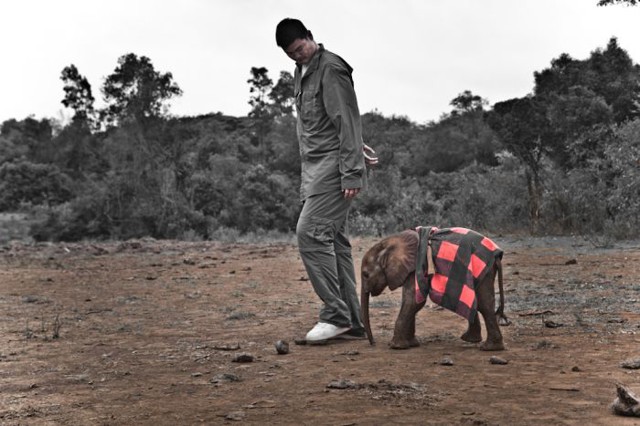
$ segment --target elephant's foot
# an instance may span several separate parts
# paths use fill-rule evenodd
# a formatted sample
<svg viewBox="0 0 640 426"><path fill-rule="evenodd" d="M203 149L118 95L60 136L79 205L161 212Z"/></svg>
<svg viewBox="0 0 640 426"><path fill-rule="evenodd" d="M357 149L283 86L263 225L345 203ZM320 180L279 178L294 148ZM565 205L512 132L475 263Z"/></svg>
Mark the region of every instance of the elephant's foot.
<svg viewBox="0 0 640 426"><path fill-rule="evenodd" d="M473 343L478 343L482 341L482 339L481 334L477 332L473 332L469 330L468 331L464 333L461 337L462 340L466 342Z"/></svg>
<svg viewBox="0 0 640 426"><path fill-rule="evenodd" d="M487 351L501 351L505 349L504 345L502 340L498 341L493 341L487 340L479 345L480 350Z"/></svg>
<svg viewBox="0 0 640 426"><path fill-rule="evenodd" d="M410 347L409 343L405 341L406 342L400 342L392 341L389 343L389 347L392 349L397 349L395 350L402 349L409 349Z"/></svg>
<svg viewBox="0 0 640 426"><path fill-rule="evenodd" d="M413 338L408 340L400 339L395 339L395 338L389 343L389 347L392 349L407 349L420 346L420 344L416 338L415 337Z"/></svg>

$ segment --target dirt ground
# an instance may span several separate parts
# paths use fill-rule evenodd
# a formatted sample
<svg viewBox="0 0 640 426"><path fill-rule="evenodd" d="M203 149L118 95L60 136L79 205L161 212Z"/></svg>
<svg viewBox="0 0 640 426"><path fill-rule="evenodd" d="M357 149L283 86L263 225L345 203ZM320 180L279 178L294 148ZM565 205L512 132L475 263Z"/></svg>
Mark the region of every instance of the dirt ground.
<svg viewBox="0 0 640 426"><path fill-rule="evenodd" d="M610 409L618 382L640 394L640 369L622 368L622 362L640 360L640 244L630 243L603 249L580 239L520 239L491 236L505 249L506 311L513 324L502 329L508 350L496 353L483 352L458 338L467 327L463 318L429 305L417 315L417 334L422 346L401 352L388 349L401 292L386 292L371 301L371 314L376 346L365 340L333 342L319 346L294 344L315 322L320 304L312 291L295 246L288 243L250 244L191 243L144 240L98 244L32 244L10 243L0 248L0 425L328 424L333 425L419 424L464 425L638 425L640 419L613 415ZM375 242L372 238L353 240L357 269L364 251ZM274 345L279 339L289 342L289 354L278 354ZM491 364L490 357L498 356L508 364Z"/></svg>

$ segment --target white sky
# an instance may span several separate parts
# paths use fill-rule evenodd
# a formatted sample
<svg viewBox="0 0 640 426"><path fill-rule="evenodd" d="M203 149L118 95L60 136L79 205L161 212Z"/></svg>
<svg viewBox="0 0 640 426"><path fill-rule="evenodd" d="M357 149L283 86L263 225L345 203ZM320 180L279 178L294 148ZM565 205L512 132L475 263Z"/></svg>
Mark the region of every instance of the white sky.
<svg viewBox="0 0 640 426"><path fill-rule="evenodd" d="M73 63L88 80L100 107L102 80L114 71L119 57L128 53L149 57L158 72L170 72L185 94L171 102L171 114L182 116L219 112L240 117L248 113L250 68L265 66L275 83L281 70L293 71L293 63L275 44L275 26L283 17L298 17L328 49L342 56L351 64L362 114L375 109L386 116L402 115L421 125L451 111L449 101L467 89L493 103L528 94L533 90L533 73L548 67L551 60L566 52L575 59L586 59L593 50L605 47L613 35L636 63L640 62L640 7L615 6L597 7L597 0L92 0L0 0L0 122L10 119L61 117L63 90L61 69Z"/></svg>

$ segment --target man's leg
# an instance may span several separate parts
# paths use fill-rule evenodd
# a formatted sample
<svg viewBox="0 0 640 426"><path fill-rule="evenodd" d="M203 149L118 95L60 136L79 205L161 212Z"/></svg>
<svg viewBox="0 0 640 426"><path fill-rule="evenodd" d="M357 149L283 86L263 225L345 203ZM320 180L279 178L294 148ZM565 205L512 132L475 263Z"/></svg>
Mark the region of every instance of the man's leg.
<svg viewBox="0 0 640 426"><path fill-rule="evenodd" d="M341 294L337 259L334 244L338 231L346 220L350 204L350 200L345 200L340 191L310 196L305 201L297 225L297 232L298 244L301 257L315 292L325 304L320 312L320 323L330 324L339 328L351 328L351 313Z"/></svg>
<svg viewBox="0 0 640 426"><path fill-rule="evenodd" d="M356 289L356 279L351 247L348 237L348 225L346 219L342 226L337 233L334 244L337 261L338 273L338 278L340 287L341 297L349 309L352 329L349 333L358 336L364 336L364 328L360 316L360 305Z"/></svg>

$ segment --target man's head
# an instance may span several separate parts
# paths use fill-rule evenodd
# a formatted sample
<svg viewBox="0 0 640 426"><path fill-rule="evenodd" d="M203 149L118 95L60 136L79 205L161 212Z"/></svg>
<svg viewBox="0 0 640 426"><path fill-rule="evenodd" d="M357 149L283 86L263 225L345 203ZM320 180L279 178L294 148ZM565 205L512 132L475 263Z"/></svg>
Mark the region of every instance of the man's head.
<svg viewBox="0 0 640 426"><path fill-rule="evenodd" d="M304 25L300 20L289 18L285 18L277 25L276 32L276 39L277 45L283 49L288 56L299 64L307 64L311 59L317 50L317 46L313 38L312 34Z"/></svg>

